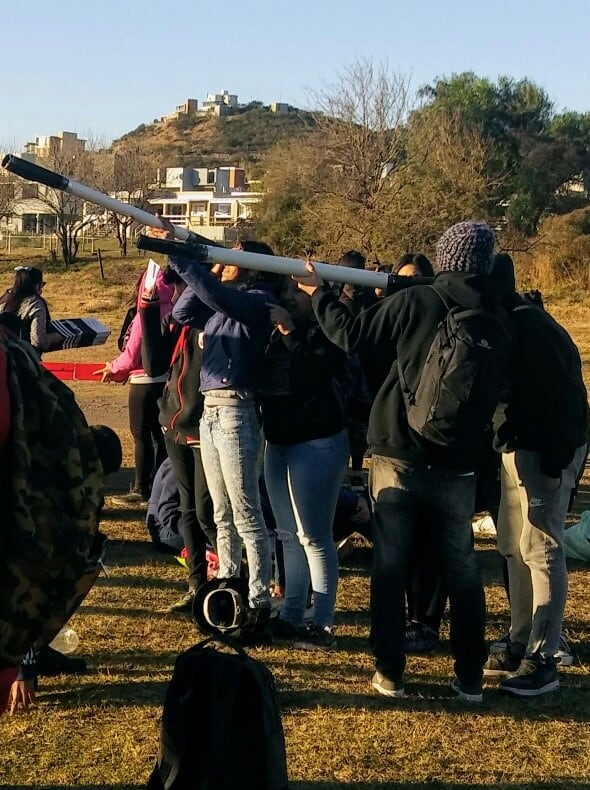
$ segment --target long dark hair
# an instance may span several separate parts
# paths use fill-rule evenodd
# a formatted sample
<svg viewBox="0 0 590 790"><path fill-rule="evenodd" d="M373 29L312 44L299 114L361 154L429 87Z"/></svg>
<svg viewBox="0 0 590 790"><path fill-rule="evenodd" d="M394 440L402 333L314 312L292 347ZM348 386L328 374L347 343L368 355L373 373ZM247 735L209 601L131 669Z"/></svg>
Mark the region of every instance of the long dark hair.
<svg viewBox="0 0 590 790"><path fill-rule="evenodd" d="M19 266L15 268L15 276L13 285L2 298L5 312L16 314L23 300L28 297L33 295L37 295L37 287L43 283L43 275L41 270L35 267L27 266Z"/></svg>

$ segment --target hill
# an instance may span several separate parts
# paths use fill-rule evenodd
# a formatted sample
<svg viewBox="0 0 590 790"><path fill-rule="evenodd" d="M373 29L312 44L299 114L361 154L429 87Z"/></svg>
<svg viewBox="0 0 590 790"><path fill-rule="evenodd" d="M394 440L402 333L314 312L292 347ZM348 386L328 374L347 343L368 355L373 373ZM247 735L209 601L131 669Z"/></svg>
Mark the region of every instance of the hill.
<svg viewBox="0 0 590 790"><path fill-rule="evenodd" d="M179 167L197 163L201 166L212 167L223 165L231 165L245 167L250 178L258 176L257 166L266 151L281 140L303 135L313 129L315 124L312 114L302 110L294 110L288 113L276 114L255 103L226 116L204 115L183 116L175 120L142 124L113 143L113 151L118 152L130 147L138 147L144 152L152 153L160 166Z"/></svg>

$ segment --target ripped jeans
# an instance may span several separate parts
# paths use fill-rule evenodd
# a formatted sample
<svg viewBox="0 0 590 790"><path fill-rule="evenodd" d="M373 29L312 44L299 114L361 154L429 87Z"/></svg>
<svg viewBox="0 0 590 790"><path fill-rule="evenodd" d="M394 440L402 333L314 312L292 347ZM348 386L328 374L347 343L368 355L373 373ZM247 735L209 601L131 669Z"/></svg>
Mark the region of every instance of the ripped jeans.
<svg viewBox="0 0 590 790"><path fill-rule="evenodd" d="M313 592L313 622L321 627L333 625L334 611L338 581L338 558L332 535L332 528L337 499L348 459L348 441L346 430L332 436L291 445L266 444L264 464L266 486L277 525L277 538L282 541L285 570L285 598L281 617L302 626L310 580Z"/></svg>

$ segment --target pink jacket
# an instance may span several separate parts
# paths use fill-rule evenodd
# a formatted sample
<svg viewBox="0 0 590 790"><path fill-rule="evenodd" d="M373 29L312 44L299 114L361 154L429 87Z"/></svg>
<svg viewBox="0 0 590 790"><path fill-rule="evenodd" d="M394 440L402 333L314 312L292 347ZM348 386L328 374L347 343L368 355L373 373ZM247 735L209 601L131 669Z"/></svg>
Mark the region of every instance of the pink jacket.
<svg viewBox="0 0 590 790"><path fill-rule="evenodd" d="M138 308L138 310L129 327L127 341L123 351L109 365L115 381L124 382L131 376L138 375L145 375L142 365L141 347L142 343L142 327ZM173 286L164 284L162 271L159 270L156 281L156 288L160 302L160 319L172 311L172 298L174 291ZM144 272L138 291L137 306L139 307L145 276Z"/></svg>

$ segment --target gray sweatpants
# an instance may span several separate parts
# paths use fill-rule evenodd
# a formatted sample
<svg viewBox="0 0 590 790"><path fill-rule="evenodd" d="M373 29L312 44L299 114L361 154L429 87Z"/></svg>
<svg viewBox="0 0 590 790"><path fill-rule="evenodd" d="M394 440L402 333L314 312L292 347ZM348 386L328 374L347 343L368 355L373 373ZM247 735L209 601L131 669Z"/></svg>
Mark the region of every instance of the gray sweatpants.
<svg viewBox="0 0 590 790"><path fill-rule="evenodd" d="M501 485L501 501L497 527L499 552L507 559L511 608L510 639L517 655L521 652L528 656L552 657L557 651L567 593L567 574L563 544L564 524L571 492L586 452L586 445L578 448L570 465L562 472L561 483L555 491L549 491L543 483L538 453L526 449L502 454Z"/></svg>

